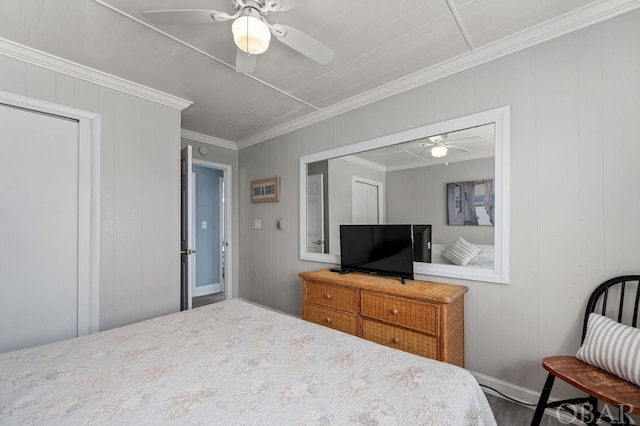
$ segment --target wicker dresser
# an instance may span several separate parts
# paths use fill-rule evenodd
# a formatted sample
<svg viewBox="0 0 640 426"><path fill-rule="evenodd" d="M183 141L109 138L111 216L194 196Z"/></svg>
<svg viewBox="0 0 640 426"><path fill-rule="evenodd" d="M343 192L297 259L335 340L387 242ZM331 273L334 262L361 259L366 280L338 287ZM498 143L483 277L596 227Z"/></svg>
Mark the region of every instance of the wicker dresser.
<svg viewBox="0 0 640 426"><path fill-rule="evenodd" d="M303 319L361 337L387 346L464 367L464 295L469 289L464 286L409 280L404 285L397 279L357 273L341 274L323 270L299 273L303 281Z"/></svg>

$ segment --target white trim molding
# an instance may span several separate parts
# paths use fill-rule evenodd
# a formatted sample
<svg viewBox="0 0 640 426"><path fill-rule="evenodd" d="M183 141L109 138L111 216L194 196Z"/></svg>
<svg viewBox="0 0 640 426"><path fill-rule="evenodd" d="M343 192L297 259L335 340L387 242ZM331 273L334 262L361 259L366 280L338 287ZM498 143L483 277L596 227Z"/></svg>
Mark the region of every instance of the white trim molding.
<svg viewBox="0 0 640 426"><path fill-rule="evenodd" d="M226 140L187 130L183 129L181 131L181 138L187 139L193 141L204 143L211 145L233 150L237 150L237 144L233 142Z"/></svg>
<svg viewBox="0 0 640 426"><path fill-rule="evenodd" d="M83 80L126 93L177 109L182 110L190 106L193 102L111 75L49 54L11 41L0 37L0 54L9 57Z"/></svg>

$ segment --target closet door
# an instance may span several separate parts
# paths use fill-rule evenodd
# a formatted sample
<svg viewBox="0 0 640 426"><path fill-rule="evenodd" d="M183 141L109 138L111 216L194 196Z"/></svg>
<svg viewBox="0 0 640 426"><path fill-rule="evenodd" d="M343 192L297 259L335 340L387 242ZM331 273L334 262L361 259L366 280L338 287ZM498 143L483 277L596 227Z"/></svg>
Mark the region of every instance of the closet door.
<svg viewBox="0 0 640 426"><path fill-rule="evenodd" d="M78 336L78 249L79 127L77 121L0 104L0 205L0 352L7 351Z"/></svg>
<svg viewBox="0 0 640 426"><path fill-rule="evenodd" d="M352 224L376 224L383 223L380 216L380 203L382 198L380 196L380 188L379 184L358 179L354 177L352 185Z"/></svg>

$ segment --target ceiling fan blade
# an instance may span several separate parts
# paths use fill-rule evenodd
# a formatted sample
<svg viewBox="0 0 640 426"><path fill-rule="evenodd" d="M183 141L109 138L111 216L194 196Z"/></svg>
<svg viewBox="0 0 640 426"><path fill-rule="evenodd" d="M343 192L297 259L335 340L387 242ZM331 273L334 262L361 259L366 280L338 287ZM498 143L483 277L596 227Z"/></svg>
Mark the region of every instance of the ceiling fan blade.
<svg viewBox="0 0 640 426"><path fill-rule="evenodd" d="M284 44L293 49L315 61L321 64L326 64L332 60L335 54L333 50L306 34L294 28L287 25L275 24L271 26L272 33Z"/></svg>
<svg viewBox="0 0 640 426"><path fill-rule="evenodd" d="M421 157L425 157L423 156L428 153L426 152L428 151L430 147L425 147L417 154Z"/></svg>
<svg viewBox="0 0 640 426"><path fill-rule="evenodd" d="M254 71L256 65L257 55L248 54L240 49L237 49L236 61L235 68L236 72L243 73L250 73Z"/></svg>
<svg viewBox="0 0 640 426"><path fill-rule="evenodd" d="M453 145L447 145L445 146L449 149L455 149L466 152L472 152L471 150L457 146Z"/></svg>
<svg viewBox="0 0 640 426"><path fill-rule="evenodd" d="M307 2L309 0L267 0L263 9L263 11L273 12L280 11L287 11Z"/></svg>
<svg viewBox="0 0 640 426"><path fill-rule="evenodd" d="M429 159L422 156L406 149L398 145L395 145L398 149L412 156L428 162L430 161Z"/></svg>
<svg viewBox="0 0 640 426"><path fill-rule="evenodd" d="M472 136L447 140L446 143L451 143L464 140L468 140L477 138L481 138L481 136L479 136L475 135L477 136Z"/></svg>
<svg viewBox="0 0 640 426"><path fill-rule="evenodd" d="M153 24L158 25L185 24L212 23L213 22L233 19L231 16L223 12L219 12L214 10L188 9L180 9L176 10L162 10L142 11L147 20Z"/></svg>

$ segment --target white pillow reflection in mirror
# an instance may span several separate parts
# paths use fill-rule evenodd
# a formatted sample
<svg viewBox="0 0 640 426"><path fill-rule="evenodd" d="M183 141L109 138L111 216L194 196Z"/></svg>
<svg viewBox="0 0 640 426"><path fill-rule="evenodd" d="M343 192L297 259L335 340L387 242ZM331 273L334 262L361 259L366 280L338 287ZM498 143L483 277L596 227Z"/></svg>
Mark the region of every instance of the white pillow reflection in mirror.
<svg viewBox="0 0 640 426"><path fill-rule="evenodd" d="M447 249L443 255L445 257L455 264L461 266L465 266L480 252L479 248L468 242L461 237L458 237L457 241L452 246Z"/></svg>

